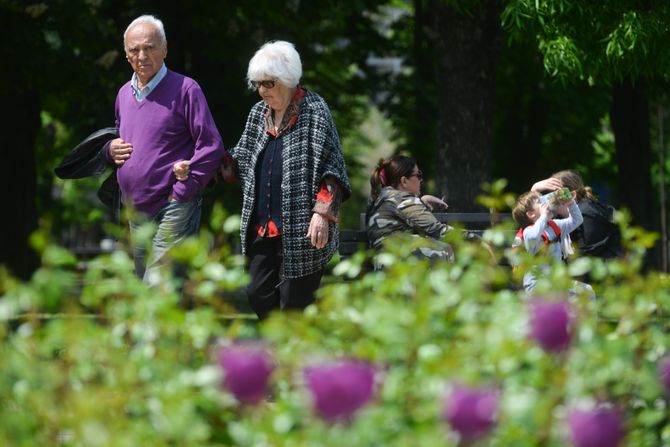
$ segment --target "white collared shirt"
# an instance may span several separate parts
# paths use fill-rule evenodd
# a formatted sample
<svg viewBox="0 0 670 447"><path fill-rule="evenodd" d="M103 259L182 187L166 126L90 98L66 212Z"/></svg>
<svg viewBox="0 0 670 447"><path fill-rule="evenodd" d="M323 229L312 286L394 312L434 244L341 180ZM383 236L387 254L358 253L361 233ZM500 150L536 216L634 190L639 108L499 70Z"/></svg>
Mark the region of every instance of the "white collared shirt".
<svg viewBox="0 0 670 447"><path fill-rule="evenodd" d="M133 95L138 102L144 100L155 88L161 81L167 73L167 69L164 63L154 77L140 90L137 84L137 78L136 73L133 73L131 80L131 86Z"/></svg>

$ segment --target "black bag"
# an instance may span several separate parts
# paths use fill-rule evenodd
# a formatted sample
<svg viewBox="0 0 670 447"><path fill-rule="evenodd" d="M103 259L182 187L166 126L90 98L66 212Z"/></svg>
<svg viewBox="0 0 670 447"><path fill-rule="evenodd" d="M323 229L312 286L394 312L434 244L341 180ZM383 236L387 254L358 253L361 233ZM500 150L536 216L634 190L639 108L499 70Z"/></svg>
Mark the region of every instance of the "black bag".
<svg viewBox="0 0 670 447"><path fill-rule="evenodd" d="M583 224L572 233L582 255L592 256L607 259L620 256L623 251L621 245L621 236L619 228L617 224L613 222L614 207L601 203L601 202L584 199L578 205L584 219Z"/></svg>
<svg viewBox="0 0 670 447"><path fill-rule="evenodd" d="M103 174L110 163L106 159L106 155L103 149L105 144L108 141L118 137L119 133L117 128L110 127L101 129L92 133L76 146L61 162L54 170L55 174L62 179L76 179Z"/></svg>
<svg viewBox="0 0 670 447"><path fill-rule="evenodd" d="M120 204L120 194L116 176L116 167L107 160L104 146L108 141L119 137L118 128L108 127L96 131L89 135L70 152L53 171L60 179L76 179L100 175L106 172L109 166L112 166L112 171L99 188L97 194L102 203L112 208L115 218L119 216Z"/></svg>

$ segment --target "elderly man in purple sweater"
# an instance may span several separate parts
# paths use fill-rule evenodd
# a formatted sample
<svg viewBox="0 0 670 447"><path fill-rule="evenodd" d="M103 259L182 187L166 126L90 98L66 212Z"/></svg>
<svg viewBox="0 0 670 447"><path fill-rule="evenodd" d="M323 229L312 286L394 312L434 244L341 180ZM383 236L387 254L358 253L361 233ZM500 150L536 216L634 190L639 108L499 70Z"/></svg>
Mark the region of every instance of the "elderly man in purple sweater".
<svg viewBox="0 0 670 447"><path fill-rule="evenodd" d="M121 137L108 142L108 158L117 165L117 176L123 203L136 211L130 222L136 273L148 284L155 284L161 281L161 269L168 264L166 255L169 249L198 231L202 203L200 192L213 177L226 152L201 88L194 80L167 69L164 63L167 52L167 43L162 22L153 16L144 15L137 18L129 25L124 34L124 44L126 57L134 72L131 79L119 91L115 102L116 123ZM151 220L157 226L147 260L148 245L138 240L138 227ZM185 181L177 181L173 171L174 164L181 160L189 160L190 172Z"/></svg>

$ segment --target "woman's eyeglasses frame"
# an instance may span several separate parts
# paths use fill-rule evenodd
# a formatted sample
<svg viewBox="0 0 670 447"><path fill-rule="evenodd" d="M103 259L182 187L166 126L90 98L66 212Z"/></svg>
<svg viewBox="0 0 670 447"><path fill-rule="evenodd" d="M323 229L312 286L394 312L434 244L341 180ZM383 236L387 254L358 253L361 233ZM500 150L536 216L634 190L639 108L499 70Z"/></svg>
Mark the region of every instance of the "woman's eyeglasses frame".
<svg viewBox="0 0 670 447"><path fill-rule="evenodd" d="M254 81L250 81L251 85L257 90L262 86L267 89L271 89L275 87L276 83L276 80L262 80L258 81L252 80Z"/></svg>
<svg viewBox="0 0 670 447"><path fill-rule="evenodd" d="M421 170L420 169L415 173L413 173L406 177L409 178L416 176L420 181L423 179L423 174Z"/></svg>

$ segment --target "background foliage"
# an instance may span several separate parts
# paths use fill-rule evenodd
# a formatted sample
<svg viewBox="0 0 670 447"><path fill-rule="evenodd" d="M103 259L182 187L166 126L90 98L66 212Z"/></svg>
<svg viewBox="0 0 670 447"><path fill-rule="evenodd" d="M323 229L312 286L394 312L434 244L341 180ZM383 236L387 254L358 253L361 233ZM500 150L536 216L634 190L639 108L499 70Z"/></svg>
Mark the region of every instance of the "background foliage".
<svg viewBox="0 0 670 447"><path fill-rule="evenodd" d="M7 137L7 164L21 167L2 176L3 188L18 191L7 198L17 218L2 222L3 262L25 280L38 264L28 248L29 234L42 225L63 241L63 234L96 223L91 238L100 238L99 223L109 217L104 209L93 210L95 181L62 181L53 178L53 168L71 148L93 130L113 124L113 103L117 90L131 75L123 54L121 35L128 23L139 14L151 12L165 20L169 44L168 67L193 77L202 85L226 146L235 145L250 107L258 98L245 87L246 64L259 45L272 38L295 41L304 62L304 84L322 95L329 104L339 130L356 192L343 209L343 226L355 227L367 200L367 177L374 161L395 151L409 151L428 175L427 191L447 197L453 211L481 210L475 199L482 183L504 176L515 194L556 170L575 166L606 200L631 210L634 222L649 229L658 229L658 205L659 171L668 172L667 160L662 167L654 154L664 130L668 68L668 6L663 2L642 3L631 0L591 4L571 0L551 1L368 0L349 2L211 2L103 0L37 1L0 0L5 45L0 49L3 60L12 61L0 75L3 102L23 106L3 109L2 132ZM240 187L218 186L208 192L206 211L218 200L230 211L239 209ZM472 61L485 61L485 65L473 66ZM649 115L650 106L661 113Z"/></svg>

